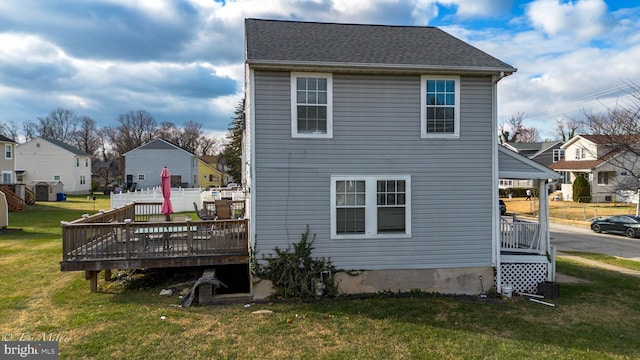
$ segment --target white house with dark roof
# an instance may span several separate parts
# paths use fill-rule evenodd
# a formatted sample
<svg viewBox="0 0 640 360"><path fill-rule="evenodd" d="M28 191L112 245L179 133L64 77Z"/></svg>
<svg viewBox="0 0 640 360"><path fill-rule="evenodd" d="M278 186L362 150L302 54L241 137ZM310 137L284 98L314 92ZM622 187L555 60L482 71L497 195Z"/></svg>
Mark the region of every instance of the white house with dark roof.
<svg viewBox="0 0 640 360"><path fill-rule="evenodd" d="M243 182L250 197L246 207L250 222L250 242L260 254L268 255L297 243L307 227L315 237L313 256L328 258L339 269L357 271L357 275L336 274L342 292L403 291L414 289L452 293L478 293L494 284L500 292L505 281L521 291L553 277L549 254L546 203L541 201L541 221L526 251L530 251L522 263L537 263L531 274L516 273L518 248L505 253L498 207L498 178L538 179L539 189L545 190L547 179L559 176L545 167L497 145L497 94L499 81L517 69L435 27L390 26L245 19L246 121ZM253 288L255 298L265 295L269 289Z"/></svg>
<svg viewBox="0 0 640 360"><path fill-rule="evenodd" d="M551 168L561 174L561 189L564 200L579 201L573 198L573 183L579 175L589 180L591 191L591 200L595 202L625 201L629 194L623 194L619 191L629 190L635 193L639 186L636 176L640 171L640 163L635 155L619 151L611 142L610 137L602 135L576 135L562 146L565 155L563 159L550 165ZM622 198L618 199L621 194Z"/></svg>
<svg viewBox="0 0 640 360"><path fill-rule="evenodd" d="M17 172L22 176L23 183L27 185L43 182L58 181L63 184L63 192L67 194L91 194L91 155L74 147L60 141L38 137L17 146L15 163Z"/></svg>

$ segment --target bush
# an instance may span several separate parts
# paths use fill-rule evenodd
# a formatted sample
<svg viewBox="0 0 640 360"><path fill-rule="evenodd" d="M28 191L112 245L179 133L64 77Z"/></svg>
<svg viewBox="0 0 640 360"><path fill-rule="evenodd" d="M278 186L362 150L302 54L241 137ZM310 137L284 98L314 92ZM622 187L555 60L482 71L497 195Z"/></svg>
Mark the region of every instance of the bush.
<svg viewBox="0 0 640 360"><path fill-rule="evenodd" d="M337 295L337 288L334 282L335 269L329 260L322 258L312 258L311 254L313 249L312 244L316 237L309 241L309 227L307 226L306 232L302 234L300 242L285 250L275 248L276 257L272 255L261 258L267 264L260 264L253 253L253 274L261 279L269 279L272 283L276 296L284 298L300 298L304 299L317 298Z"/></svg>
<svg viewBox="0 0 640 360"><path fill-rule="evenodd" d="M579 202L583 202L587 203L591 202L591 195L590 186L588 181L585 177L581 176L577 176L573 183L573 201Z"/></svg>

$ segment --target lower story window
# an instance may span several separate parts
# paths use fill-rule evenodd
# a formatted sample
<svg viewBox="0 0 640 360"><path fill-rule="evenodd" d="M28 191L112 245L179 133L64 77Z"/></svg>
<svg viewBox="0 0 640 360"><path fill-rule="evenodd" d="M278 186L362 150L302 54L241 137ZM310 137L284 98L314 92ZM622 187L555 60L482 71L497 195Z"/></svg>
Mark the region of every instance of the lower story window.
<svg viewBox="0 0 640 360"><path fill-rule="evenodd" d="M608 185L609 181L609 173L607 172L598 172L598 185Z"/></svg>
<svg viewBox="0 0 640 360"><path fill-rule="evenodd" d="M410 176L331 176L331 189L332 205L331 210L332 224L332 237L337 238L372 237L394 234L405 236L410 235Z"/></svg>

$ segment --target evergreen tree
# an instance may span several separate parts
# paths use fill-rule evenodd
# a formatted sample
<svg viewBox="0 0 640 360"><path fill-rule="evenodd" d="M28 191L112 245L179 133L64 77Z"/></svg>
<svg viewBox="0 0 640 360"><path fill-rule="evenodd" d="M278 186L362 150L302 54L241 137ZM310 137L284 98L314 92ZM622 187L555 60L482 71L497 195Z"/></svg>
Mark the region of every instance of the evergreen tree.
<svg viewBox="0 0 640 360"><path fill-rule="evenodd" d="M227 137L228 141L222 155L229 169L229 173L233 178L236 183L242 183L242 155L243 143L244 123L245 119L244 114L244 99L242 99L236 107L234 111L235 116L233 118L229 128L228 129Z"/></svg>
<svg viewBox="0 0 640 360"><path fill-rule="evenodd" d="M573 183L573 200L577 202L591 202L590 190L590 186L588 180L582 176L577 176Z"/></svg>

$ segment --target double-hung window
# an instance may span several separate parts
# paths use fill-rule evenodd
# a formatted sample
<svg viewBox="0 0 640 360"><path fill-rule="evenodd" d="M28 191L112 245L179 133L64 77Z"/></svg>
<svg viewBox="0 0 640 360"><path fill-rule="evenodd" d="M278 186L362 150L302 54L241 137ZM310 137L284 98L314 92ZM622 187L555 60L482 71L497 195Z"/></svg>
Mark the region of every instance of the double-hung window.
<svg viewBox="0 0 640 360"><path fill-rule="evenodd" d="M608 185L609 183L609 173L607 172L598 172L598 185Z"/></svg>
<svg viewBox="0 0 640 360"><path fill-rule="evenodd" d="M5 144L5 159L12 159L13 155L13 146L10 144Z"/></svg>
<svg viewBox="0 0 640 360"><path fill-rule="evenodd" d="M327 73L294 73L291 73L291 117L292 137L307 138L332 138L332 111L333 102L332 83L332 75Z"/></svg>
<svg viewBox="0 0 640 360"><path fill-rule="evenodd" d="M411 217L410 197L411 181L410 176L397 176L331 176L331 183L331 234L332 238L368 238L393 236L394 237L408 237L411 233L410 221Z"/></svg>
<svg viewBox="0 0 640 360"><path fill-rule="evenodd" d="M421 137L426 138L459 138L460 132L460 76L433 76L423 75L421 78Z"/></svg>

